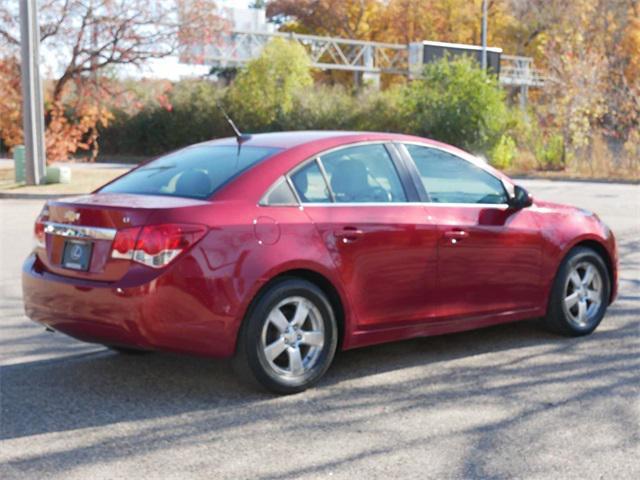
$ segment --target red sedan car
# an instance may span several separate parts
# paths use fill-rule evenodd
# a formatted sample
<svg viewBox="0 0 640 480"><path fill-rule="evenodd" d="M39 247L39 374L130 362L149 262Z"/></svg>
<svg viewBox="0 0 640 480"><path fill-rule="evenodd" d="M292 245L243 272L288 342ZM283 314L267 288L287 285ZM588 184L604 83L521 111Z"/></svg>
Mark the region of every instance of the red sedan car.
<svg viewBox="0 0 640 480"><path fill-rule="evenodd" d="M505 322L544 317L549 328L570 336L587 335L597 327L617 292L617 256L614 235L596 215L583 209L534 200L525 190L483 162L456 148L421 138L396 134L337 132L285 132L216 140L188 147L142 165L88 195L47 202L35 224L36 247L23 266L24 299L27 315L39 323L82 340L100 343L118 350L164 350L213 357L233 357L238 370L268 389L282 393L301 391L316 382L327 370L337 350L415 337L467 330Z"/></svg>

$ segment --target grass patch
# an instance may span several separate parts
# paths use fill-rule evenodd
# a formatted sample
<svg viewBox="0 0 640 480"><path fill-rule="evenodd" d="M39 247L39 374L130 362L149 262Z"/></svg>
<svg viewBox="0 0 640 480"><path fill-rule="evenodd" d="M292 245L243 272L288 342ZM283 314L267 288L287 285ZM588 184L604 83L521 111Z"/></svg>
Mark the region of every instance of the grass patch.
<svg viewBox="0 0 640 480"><path fill-rule="evenodd" d="M28 186L21 183L16 183L14 179L14 168L0 168L0 192L5 193L72 194L78 194L89 193L118 176L128 171L126 168L92 168L81 167L77 168L71 167L71 182L67 184L49 184L33 186Z"/></svg>

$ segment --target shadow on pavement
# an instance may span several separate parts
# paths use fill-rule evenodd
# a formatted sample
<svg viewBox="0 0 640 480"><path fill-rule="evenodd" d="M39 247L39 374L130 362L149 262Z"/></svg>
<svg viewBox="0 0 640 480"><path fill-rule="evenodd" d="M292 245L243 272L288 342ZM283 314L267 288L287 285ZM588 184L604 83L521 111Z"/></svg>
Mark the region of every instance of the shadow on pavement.
<svg viewBox="0 0 640 480"><path fill-rule="evenodd" d="M381 415L399 419L419 409L427 416L437 412L448 412L454 422L462 415L466 417L458 433L474 439L465 456L465 477L484 477L493 475L488 465L497 445L518 452L516 446L542 442L554 424L570 424L584 414L585 405L617 427L617 441L606 446L613 451L640 441L638 425L632 425L636 414L623 406L637 402L637 387L640 382L640 357L636 341L621 342L625 338L637 335L640 327L638 285L625 264L619 302L613 305L602 328L589 337L570 339L547 334L533 321L438 337L419 339L340 353L321 385L311 391L288 397L277 397L249 389L237 380L226 362L159 354L131 357L102 350L61 358L10 365L2 368L2 411L0 440L104 426L122 422L135 422L135 428L103 435L83 445L30 455L27 450L8 464L22 473L63 472L66 468L96 461L107 462L130 455L134 447L137 453L173 449L176 445L221 444L275 428L285 434L327 435L347 431L355 436ZM355 454L348 453L308 468L288 470L285 464L277 478L293 478L411 447L414 443L447 441L426 424L420 438L396 439L386 447L373 446ZM496 409L494 416L480 422L468 421L468 416L488 405ZM638 241L621 244L621 255L625 258L638 250ZM535 429L530 419L547 415L548 421ZM401 378L387 374L403 370ZM292 415L301 421L290 422Z"/></svg>

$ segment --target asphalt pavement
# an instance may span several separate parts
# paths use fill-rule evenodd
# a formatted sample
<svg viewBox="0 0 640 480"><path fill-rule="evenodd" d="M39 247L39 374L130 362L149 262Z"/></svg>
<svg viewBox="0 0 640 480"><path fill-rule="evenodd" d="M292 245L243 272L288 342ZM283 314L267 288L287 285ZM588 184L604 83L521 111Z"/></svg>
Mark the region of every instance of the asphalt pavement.
<svg viewBox="0 0 640 480"><path fill-rule="evenodd" d="M340 353L319 386L295 396L279 397L249 389L235 378L226 362L164 354L125 356L46 331L23 316L19 270L32 245L31 229L43 201L0 199L0 479L143 479L432 478L640 479L640 187L636 185L532 180L521 182L538 198L573 204L596 211L618 236L621 264L619 297L596 332L587 338L569 339L548 334L532 321L458 334L412 340Z"/></svg>

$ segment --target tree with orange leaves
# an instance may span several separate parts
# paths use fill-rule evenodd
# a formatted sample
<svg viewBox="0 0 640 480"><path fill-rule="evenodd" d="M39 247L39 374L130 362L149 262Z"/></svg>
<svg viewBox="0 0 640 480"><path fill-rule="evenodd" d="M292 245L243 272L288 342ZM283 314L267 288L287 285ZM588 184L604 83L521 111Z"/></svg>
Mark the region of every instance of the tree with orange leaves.
<svg viewBox="0 0 640 480"><path fill-rule="evenodd" d="M22 142L21 106L21 92L20 71L19 66L15 58L8 58L4 59L0 59L0 92L2 92L3 97L0 103L0 138L6 145L10 146L18 144Z"/></svg>
<svg viewBox="0 0 640 480"><path fill-rule="evenodd" d="M285 24L285 30L322 35L369 40L375 40L380 34L379 28L381 19L384 23L384 5L378 0L274 0L267 3L267 15L274 21Z"/></svg>

